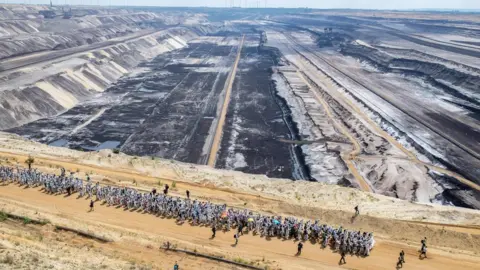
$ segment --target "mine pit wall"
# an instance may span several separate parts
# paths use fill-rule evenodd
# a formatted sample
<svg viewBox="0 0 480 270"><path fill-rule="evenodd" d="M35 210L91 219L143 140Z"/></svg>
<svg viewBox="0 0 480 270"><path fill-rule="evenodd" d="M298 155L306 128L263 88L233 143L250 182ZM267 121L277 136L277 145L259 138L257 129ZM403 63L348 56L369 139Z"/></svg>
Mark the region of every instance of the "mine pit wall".
<svg viewBox="0 0 480 270"><path fill-rule="evenodd" d="M319 115L326 113L318 107L311 104L312 95L304 90L306 85L299 84L294 80L299 78L294 69L292 70L290 66L283 67L280 65L273 77L278 95L287 103L290 111L289 118L295 128L295 140L306 143L297 146L302 152L301 158L308 170L311 180L333 183L348 186L353 186L349 180L344 178L349 169L341 158L339 150L329 148L324 145L316 143L311 144L307 143L320 139L334 138L338 141L348 139L338 136L331 125L319 120ZM331 166L333 160L335 165Z"/></svg>
<svg viewBox="0 0 480 270"><path fill-rule="evenodd" d="M414 148L416 152L424 156L434 164L441 164L451 171L462 175L466 172L458 169L467 168L469 164L462 163L464 161L455 157L448 157L452 160L445 159L442 155L438 156L428 150L424 144L410 133L406 133L397 127L397 125L394 119L389 119L383 115L379 114L376 110L362 100L358 98L354 95L346 92L346 95L359 104L370 116L375 122L393 137L406 140L401 144L406 144ZM475 202L475 198L480 198L480 192L472 189L468 186L460 182L456 179L436 172L432 170L428 170L428 174L438 185L442 187L443 192L437 195L440 197L435 199L443 204L470 208L475 209L479 209L480 205ZM461 152L461 149L456 150ZM371 178L370 181L374 182ZM389 196L389 194L383 194Z"/></svg>
<svg viewBox="0 0 480 270"><path fill-rule="evenodd" d="M37 52L66 49L94 43L101 42L114 38L124 36L141 30L142 28L137 25L144 21L161 21L161 17L154 13L138 13L134 14L121 14L109 16L87 16L64 21L52 20L17 20L0 22L0 59L4 59L8 58ZM66 26L62 25L63 21Z"/></svg>
<svg viewBox="0 0 480 270"><path fill-rule="evenodd" d="M270 88L272 92L272 95L282 112L282 117L284 122L288 129L290 134L290 138L296 141L301 141L300 131L297 124L294 120L287 100L281 96L276 88L276 82L272 81ZM314 180L311 175L311 171L309 166L307 164L303 149L300 145L292 144L290 148L292 158L294 162L293 174L292 175L294 180Z"/></svg>
<svg viewBox="0 0 480 270"><path fill-rule="evenodd" d="M279 95L272 77L273 73L272 68L277 65L280 59L280 52L276 49L262 46L262 36L259 32L252 35L248 35L247 40L251 41L249 46L244 46L232 91L232 96L229 106L216 167L257 174L264 174L270 177L281 177L298 180L311 180L309 167L305 163L305 159L301 147L294 144L282 142L278 139L296 140L300 138L298 129L291 116L291 112L286 101ZM253 46L253 42L260 42L258 45Z"/></svg>
<svg viewBox="0 0 480 270"><path fill-rule="evenodd" d="M401 73L410 76L421 78L427 83L465 102L461 104L456 104L466 109L469 116L475 119L480 119L480 96L477 91L480 86L480 75L476 76L474 70L470 72L462 72L452 69L440 64L414 60L394 58L387 55L382 55L380 51L362 46L347 45L342 49L342 53L368 62L378 68L383 72L392 72ZM440 161L451 170L467 177L478 183L478 173L470 173L473 171L463 169L470 166L452 155L446 158L432 154L413 139L408 138L408 142L421 153L434 161ZM473 138L478 138L476 131L470 128L467 133ZM410 137L397 129L397 134L402 134L407 137ZM460 122L457 128L463 127L468 128L468 125L462 126ZM477 146L466 144L474 149ZM466 152L462 149L458 149L459 152ZM384 124L387 126L394 126L391 124ZM444 121L449 120L445 116Z"/></svg>
<svg viewBox="0 0 480 270"><path fill-rule="evenodd" d="M388 56L370 55L364 52L378 51L364 46L354 46L359 49L349 53L354 57L366 60L382 71L386 72L388 71L405 73L411 75L426 78L427 82L435 86L456 97L468 97L467 104L457 104L471 111L468 115L473 118L478 119L479 117L476 103L480 100L477 92L478 86L479 76L476 76L478 69L439 58L433 59L445 64L438 64L424 61L420 61L413 67L411 62L404 62L405 67L396 71L390 61L395 62L396 57ZM472 170L480 161L474 158L464 158L472 154L463 149L454 145L445 149L448 153L446 157L435 152L431 152L432 147L413 134L400 131L394 123L400 124L393 119L387 119L385 115L381 115L363 100L361 100L352 93L351 97L367 108L368 112L376 117L375 121L381 125L383 129L395 136L406 138L408 144L412 146L420 153L427 157L434 162L440 162L450 170L465 176L475 182L479 182L479 170ZM308 32L317 37L321 37L321 34L304 27L288 24L288 25ZM350 50L353 46L344 44L350 43L342 41L342 54L349 55L346 51ZM449 68L446 64L461 68L461 71ZM447 146L451 144L442 137L435 135L439 139L444 140ZM419 53L422 57L432 58L431 55ZM433 66L438 69L429 71L423 69L427 67L432 69ZM452 87L458 84L466 87ZM347 37L347 41L351 41L352 37ZM400 58L400 63L404 60ZM473 138L477 137L474 133Z"/></svg>
<svg viewBox="0 0 480 270"><path fill-rule="evenodd" d="M459 69L466 73L480 73L480 69L458 62L453 61L420 51L411 49L398 48L384 47L386 46L377 45L374 47L391 55L399 55L407 59L425 59L430 62L439 63L444 63L449 65L454 66Z"/></svg>
<svg viewBox="0 0 480 270"><path fill-rule="evenodd" d="M391 56L378 50L358 45L353 45L349 44L342 48L342 53L363 60L367 61L384 72L396 72L408 74L415 76L425 76L427 81L433 85L442 89L453 96L467 100L475 105L480 106L480 97L477 93L480 86L480 76L458 71L447 67L441 64L417 60L398 58ZM464 90L459 92L459 88ZM445 84L446 81L449 85Z"/></svg>
<svg viewBox="0 0 480 270"><path fill-rule="evenodd" d="M0 92L0 129L5 130L42 118L53 116L71 108L80 102L104 90L121 77L129 73L141 62L163 53L185 47L187 41L198 35L185 28L175 28L170 30L160 32L124 43L81 55L79 58L85 61L85 63L70 69L63 70L52 76L46 77L32 84L21 87Z"/></svg>
<svg viewBox="0 0 480 270"><path fill-rule="evenodd" d="M464 184L458 181L454 178L447 175L440 174L436 172L430 170L428 173L434 181L442 187L443 191L437 199L437 201L444 205L453 205L466 208L476 209L480 209L480 191L475 190Z"/></svg>

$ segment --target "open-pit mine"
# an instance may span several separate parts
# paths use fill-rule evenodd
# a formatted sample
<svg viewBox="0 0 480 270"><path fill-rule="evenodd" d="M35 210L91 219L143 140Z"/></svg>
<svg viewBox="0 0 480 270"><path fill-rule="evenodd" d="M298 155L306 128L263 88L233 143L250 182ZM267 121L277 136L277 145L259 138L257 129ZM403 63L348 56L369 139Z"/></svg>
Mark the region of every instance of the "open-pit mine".
<svg viewBox="0 0 480 270"><path fill-rule="evenodd" d="M110 149L132 155L155 157L295 180L306 180L337 184L417 202L433 202L479 209L480 159L480 24L473 18L436 17L422 20L387 14L378 18L366 13L352 15L339 12L286 13L279 11L253 12L234 10L232 20L219 19L218 10L204 13L179 9L100 9L74 8L69 11L70 18L61 15L66 9L36 6L7 6L1 11L0 98L0 129L44 144L86 151Z"/></svg>
<svg viewBox="0 0 480 270"><path fill-rule="evenodd" d="M295 242L277 239L278 230L262 237L246 232L237 247L227 229L209 238L210 231L187 219L174 224L173 215L147 215L155 210L148 199L173 196L179 208L193 201L192 207L230 207L235 210L215 213L225 220L238 210L248 216L249 232L257 212L271 217L257 223L258 228L271 221L276 227L285 216L319 222L356 231L370 231L372 253L348 257L346 267L360 269L392 269L401 249L407 251L407 267L422 269L478 269L480 246L480 47L480 17L473 13L284 9L55 6L55 2L48 5L0 5L0 269L152 269L171 269L176 261L186 269L329 269L338 267L339 254L315 247L305 228L305 252L294 256ZM428 236L429 258L414 262L420 240ZM128 193L143 203L104 198L114 194L124 196ZM157 251L159 244L168 241L167 253ZM361 211L352 217L354 206L359 206ZM84 200L83 180L89 200ZM186 214L175 208L179 216Z"/></svg>

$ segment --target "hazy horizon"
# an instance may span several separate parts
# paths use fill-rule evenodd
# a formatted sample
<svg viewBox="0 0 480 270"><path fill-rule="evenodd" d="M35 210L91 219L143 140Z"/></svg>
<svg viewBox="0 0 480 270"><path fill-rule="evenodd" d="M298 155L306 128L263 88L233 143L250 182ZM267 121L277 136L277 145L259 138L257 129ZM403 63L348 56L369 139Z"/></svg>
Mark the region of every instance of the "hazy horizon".
<svg viewBox="0 0 480 270"><path fill-rule="evenodd" d="M409 10L415 9L436 10L480 10L480 0L460 0L456 1L442 0L396 0L392 1L372 0L338 0L334 2L327 2L315 0L260 0L258 1L244 0L164 0L160 1L146 0L52 0L54 5L101 5L106 6L110 5L119 6L147 6L170 7L229 7L233 6L238 7L247 7L290 8L300 8L337 9L385 9L390 10L394 9ZM3 4L49 4L51 0L24 0L16 1L2 0Z"/></svg>

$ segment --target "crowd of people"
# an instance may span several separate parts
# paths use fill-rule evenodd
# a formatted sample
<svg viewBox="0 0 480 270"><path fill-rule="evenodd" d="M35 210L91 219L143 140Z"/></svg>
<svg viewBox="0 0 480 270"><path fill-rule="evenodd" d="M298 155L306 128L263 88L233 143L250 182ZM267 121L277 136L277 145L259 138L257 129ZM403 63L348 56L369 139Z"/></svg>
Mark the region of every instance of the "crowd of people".
<svg viewBox="0 0 480 270"><path fill-rule="evenodd" d="M362 256L368 256L376 243L372 233L349 230L342 227L335 227L325 224L318 220L305 220L292 217L270 216L243 209L230 208L223 204L215 204L210 202L191 199L189 191L187 198L168 196L168 185L161 193L154 189L150 192L142 192L133 188L103 185L94 182L87 176L85 181L71 173L67 175L64 169L58 174L47 174L34 169L15 168L0 166L0 181L6 184L14 182L27 187L42 187L45 192L51 194L69 194L78 193L79 197L91 198L90 207L93 211L93 200L103 201L109 205L142 210L154 214L176 218L178 222L189 222L193 225L211 226L214 238L216 230L236 230L236 243L239 236L249 232L266 237L275 237L320 243L325 248L329 247L343 254L347 253Z"/></svg>

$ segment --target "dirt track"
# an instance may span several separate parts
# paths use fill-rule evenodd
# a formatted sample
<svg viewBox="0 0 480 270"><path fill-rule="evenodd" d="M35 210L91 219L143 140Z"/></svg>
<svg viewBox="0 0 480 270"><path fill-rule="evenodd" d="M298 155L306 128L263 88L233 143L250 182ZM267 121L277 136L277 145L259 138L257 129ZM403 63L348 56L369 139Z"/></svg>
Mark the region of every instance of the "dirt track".
<svg viewBox="0 0 480 270"><path fill-rule="evenodd" d="M128 170L121 166L116 167L115 169L88 164L77 163L67 159L49 158L36 156L35 161L35 167L42 171L50 173L58 173L57 168L62 167L69 171L89 172L93 180L109 185L121 185L148 191L160 181L164 184L171 184L175 182L179 190L190 190L195 197L200 199L226 203L235 207L244 207L248 201L248 208L261 211L281 213L290 215L301 214L308 218L314 219L320 216L327 222L342 224L350 223L351 212L338 209L333 211L327 207L323 209L308 205L298 206L294 203L285 201L278 197L267 194L258 195L229 188L220 188L210 184L194 183L187 181L173 169L162 168L161 176L154 177L135 170ZM358 228L367 228L378 232L382 228L382 234L389 236L396 235L395 231L404 229L414 224L419 224L415 231L425 233L433 231L427 227L431 226L454 232L466 232L480 236L480 228L474 216L467 224L457 224L453 221L448 223L433 222L426 220L421 221L416 218L406 216L403 218L395 212L408 210L395 208L390 209L395 215L387 215L393 220L387 219L383 216L379 216L375 211L373 215L362 216L353 224ZM0 156L17 162L15 166L25 166L24 162L28 157L27 155L4 152L0 152ZM173 190L173 194L183 196L183 191L179 193ZM12 166L11 161L6 161L7 166ZM385 228L392 225L396 230ZM415 210L423 213L425 209ZM443 216L448 213L437 213ZM388 220L390 225L383 224ZM471 250L477 251L478 247ZM338 196L334 194L334 199ZM456 246L447 246L456 248Z"/></svg>
<svg viewBox="0 0 480 270"><path fill-rule="evenodd" d="M389 269L394 266L399 250L403 248L407 252L407 266L412 267L408 262L414 261L419 269L474 269L473 261L478 260L471 256L480 249L480 229L475 221L475 213L470 214L473 219L457 225L427 222L403 215L416 207L415 211L428 216L444 216L453 222L464 215L461 209L449 209L439 213L437 207L418 207L414 205L397 206L388 204L391 218L380 217L372 213L373 207L381 208L383 204L360 206L364 213L351 223L351 212L339 209L323 208L309 203L300 205L294 202L266 194L260 195L227 187L218 188L213 184L206 182L182 182L182 174L176 174L173 168L161 167L162 176L153 177L132 167L128 170L117 161L116 167L90 165L83 163L72 153L71 158L61 158L54 155L35 155L35 167L48 173L57 172L59 167L64 167L69 171L79 171L80 176L87 172L91 175L93 180L108 184L133 186L147 191L158 184L158 180L171 185L173 180L177 181L176 188L171 192L175 196L183 196L186 189L190 190L193 198L227 204L233 207L247 208L255 211L287 215L299 215L311 219L318 219L332 225L342 225L348 228L374 232L377 243L371 257L364 259L348 256L346 268L366 269L373 265L381 269ZM113 207L109 208L98 205L95 213L87 214L88 202L70 197L46 195L38 191L18 188L13 186L0 187L1 209L20 215L28 215L34 217L45 217L54 222L59 219L62 225L75 227L82 222L87 222L87 230L94 230L101 235L109 235L109 229L129 230L120 234L129 235L131 231L154 234L147 239L165 239L175 240L182 244L205 249L207 254L221 254L231 258L244 258L250 260L262 260L273 261L283 269L321 269L329 267L337 267L338 255L329 251L321 251L319 245L313 246L306 244L304 253L301 258L294 257L295 245L292 241L267 240L249 236L242 238L238 248L230 247L233 239L231 233L221 235L213 242L208 239L211 230L206 228L190 227L189 225L177 226L174 221L157 218L147 214L134 213ZM419 239L428 236L431 255L428 260L420 261L416 260ZM17 164L23 167L27 154L0 153L4 158L8 157L7 165ZM350 196L331 190L333 197L316 197L328 204L328 200L340 200L342 205L351 203L343 201ZM125 248L127 239L115 237L115 244ZM322 187L314 183L308 184L320 194ZM458 258L465 258L465 262L454 261L453 257ZM465 265L453 265L460 262ZM228 182L228 178L221 178ZM289 187L285 186L287 192Z"/></svg>
<svg viewBox="0 0 480 270"><path fill-rule="evenodd" d="M295 257L296 244L291 241L281 241L277 239L266 240L256 236L247 235L240 238L239 244L236 248L231 246L233 242L232 233L219 233L214 240L210 240L210 230L202 227L193 227L189 225L176 225L173 220L158 218L151 215L128 211L98 204L94 212L88 213L88 200L78 199L74 196L66 198L62 195L56 196L47 195L37 190L31 189L24 189L11 185L0 187L0 200L10 206L14 205L18 209L30 209L49 216L59 217L70 220L72 224L82 221L92 225L96 224L106 228L116 227L130 230L146 232L183 242L188 242L202 247L208 250L221 251L234 257L248 258L253 260L262 257L269 261L275 261L281 269L323 269L338 266L339 255L334 253L330 250L321 250L319 245L312 245L306 242L303 254L299 257ZM480 261L476 258L457 254L453 255L446 252L430 250L428 259L418 260L416 248L393 242L377 240L377 244L370 257L366 258L359 258L352 256L347 256L347 264L343 267L358 269L367 269L373 267L377 269L392 269L395 265L398 253L402 249L406 250L407 269L475 269ZM116 245L126 244L119 240Z"/></svg>
<svg viewBox="0 0 480 270"><path fill-rule="evenodd" d="M341 130L342 134L346 136L350 141L354 147L352 151L346 155L341 158L344 160L352 174L358 182L362 190L372 192L372 190L369 185L367 181L361 176L354 164L353 161L356 156L358 156L361 151L361 147L357 140L350 133L344 126L340 124L335 120L329 107L325 100L318 94L318 90L313 87L305 78L303 73L297 71L300 77L311 90L317 100L323 107L327 114L330 119L339 130Z"/></svg>
<svg viewBox="0 0 480 270"><path fill-rule="evenodd" d="M208 159L208 165L213 167L215 166L215 162L217 158L217 154L219 150L226 116L228 110L228 106L230 102L232 88L241 54L243 45L245 40L245 35L243 35L238 48L237 56L227 82L225 95L223 104L221 109L220 114L212 143Z"/></svg>

